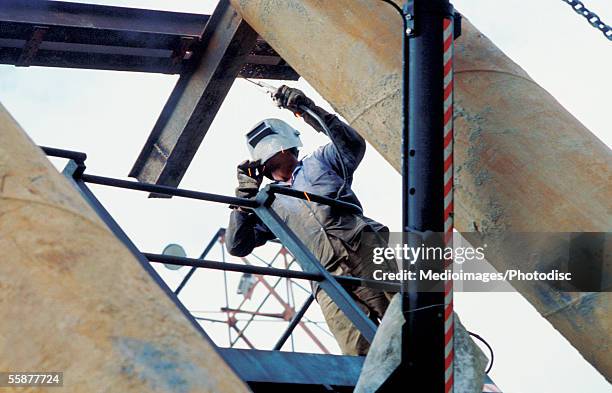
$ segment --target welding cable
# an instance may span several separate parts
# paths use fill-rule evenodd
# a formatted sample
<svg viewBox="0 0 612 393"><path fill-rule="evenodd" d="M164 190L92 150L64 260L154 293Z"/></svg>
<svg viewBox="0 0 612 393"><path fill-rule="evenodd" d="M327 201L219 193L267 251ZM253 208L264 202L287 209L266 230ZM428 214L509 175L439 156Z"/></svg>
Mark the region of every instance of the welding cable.
<svg viewBox="0 0 612 393"><path fill-rule="evenodd" d="M470 335L482 342L488 349L491 355L490 362L485 372L487 374L489 373L492 368L494 360L494 352L492 348L486 340L479 335L470 331L468 331L469 335Z"/></svg>
<svg viewBox="0 0 612 393"><path fill-rule="evenodd" d="M390 5L402 16L402 19L404 16L403 9L391 0L381 0L381 1Z"/></svg>
<svg viewBox="0 0 612 393"><path fill-rule="evenodd" d="M488 349L491 356L490 357L490 361L485 373L488 374L492 368L494 360L494 352L492 348L488 342L483 338L479 335L468 330L468 334L472 336L482 342ZM421 311L427 309L434 307L443 306L445 305L443 304L432 304L434 305L430 305L406 311L406 313Z"/></svg>
<svg viewBox="0 0 612 393"><path fill-rule="evenodd" d="M432 308L437 307L442 307L446 304L442 303L438 303L440 304L433 304L417 308L411 309L404 311L404 314L412 313L421 311Z"/></svg>

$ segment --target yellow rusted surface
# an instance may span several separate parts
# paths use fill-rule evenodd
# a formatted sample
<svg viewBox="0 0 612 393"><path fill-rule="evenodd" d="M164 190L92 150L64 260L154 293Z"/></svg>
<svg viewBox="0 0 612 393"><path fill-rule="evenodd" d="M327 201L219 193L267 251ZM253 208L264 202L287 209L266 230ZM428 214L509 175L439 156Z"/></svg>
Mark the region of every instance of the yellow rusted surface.
<svg viewBox="0 0 612 393"><path fill-rule="evenodd" d="M0 371L64 371L64 392L225 392L232 393L249 391L217 353L211 344L203 338L121 242L114 236L81 197L76 189L57 171L17 124L0 104L0 248L2 255L0 264ZM32 389L16 388L15 391L43 391L39 388Z"/></svg>
<svg viewBox="0 0 612 393"><path fill-rule="evenodd" d="M462 37L456 41L456 90L455 207L456 227L463 232L478 231L489 233L509 231L610 231L612 223L612 155L609 149L470 23L464 18ZM386 158L397 169L400 163L400 131L401 19L390 6L380 1L364 0L230 0L233 5L250 25ZM612 377L612 359L610 355L610 293L596 293L578 298L527 283L517 289L610 381ZM503 252L488 257L499 270L520 266L522 262Z"/></svg>

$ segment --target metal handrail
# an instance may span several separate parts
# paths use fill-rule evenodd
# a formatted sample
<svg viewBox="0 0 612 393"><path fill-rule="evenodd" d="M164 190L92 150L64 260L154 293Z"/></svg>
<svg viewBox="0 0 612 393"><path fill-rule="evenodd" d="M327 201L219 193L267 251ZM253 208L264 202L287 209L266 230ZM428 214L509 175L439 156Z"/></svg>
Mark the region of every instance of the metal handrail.
<svg viewBox="0 0 612 393"><path fill-rule="evenodd" d="M259 206L258 202L251 199L227 196L197 191L176 188L172 187L134 181L130 181L88 174L84 174L80 177L84 182L114 187L129 189L167 195L208 201L235 205L250 208L254 208Z"/></svg>
<svg viewBox="0 0 612 393"><path fill-rule="evenodd" d="M191 266L201 268L247 273L297 279L304 279L312 281L320 281L324 278L321 275L299 271L275 268L251 265L223 262L192 258L150 253L143 253L144 256L151 262L182 266Z"/></svg>
<svg viewBox="0 0 612 393"><path fill-rule="evenodd" d="M273 184L271 184L266 186L263 190L268 192L268 194L280 194L308 201L309 202L315 202L345 210L350 213L360 214L364 211L358 205L351 203L316 194L309 193L291 188Z"/></svg>
<svg viewBox="0 0 612 393"><path fill-rule="evenodd" d="M43 151L46 155L56 157L62 158L71 159L80 164L84 163L87 157L86 153L74 151L44 146L39 146Z"/></svg>
<svg viewBox="0 0 612 393"><path fill-rule="evenodd" d="M214 261L197 258L180 257L161 254L149 253L142 253L150 262L181 266L188 266L200 268L238 272L297 279L302 279L319 282L324 279L323 275L315 273L311 273L300 271L242 264ZM332 275L340 284L350 286L378 286L381 290L394 291L399 291L400 284L390 282L373 280L350 276L340 276Z"/></svg>
<svg viewBox="0 0 612 393"><path fill-rule="evenodd" d="M82 174L81 178L84 182L108 186L135 190L153 193L208 201L228 204L248 208L252 208L259 207L259 203L255 200L251 199L227 196L160 185L142 182L125 180L89 174ZM316 194L309 193L273 184L269 184L262 191L266 192L270 195L276 194L280 194L343 209L350 213L362 213L362 209L358 205ZM85 153L74 151L43 146L39 147L49 156L71 159L80 164L83 164L87 157Z"/></svg>

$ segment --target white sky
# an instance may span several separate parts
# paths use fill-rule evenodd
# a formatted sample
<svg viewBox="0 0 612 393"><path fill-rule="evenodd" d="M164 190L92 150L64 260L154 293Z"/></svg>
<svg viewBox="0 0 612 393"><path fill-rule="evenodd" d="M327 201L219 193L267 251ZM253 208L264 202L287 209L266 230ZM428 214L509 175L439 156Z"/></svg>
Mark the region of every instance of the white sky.
<svg viewBox="0 0 612 393"><path fill-rule="evenodd" d="M88 172L113 177L126 177L177 78L172 76L114 72L0 66L0 99L36 143L88 152ZM455 6L595 134L610 147L612 140L609 107L612 79L609 75L612 62L612 44L560 0L517 1L455 0ZM490 294L456 293L456 308L466 327L484 336L495 349L496 361L491 376L505 392L536 392L540 393L583 392L596 393L612 391L605 379L517 293ZM235 83L181 184L185 188L232 195L235 184L235 165L248 155L242 136L252 124L265 117L276 117L286 120L302 131L306 152L325 142L322 136L312 133L304 123L277 109L252 85L240 80ZM141 250L159 253L167 243L178 243L184 246L189 256L197 257L216 230L227 223L228 208L191 200L149 200L142 193L97 187L91 187ZM369 147L364 163L356 174L354 188L365 206L366 214L385 223L395 230L399 229L400 195L400 178L373 149ZM209 309L222 303L221 274L200 271L181 296L189 309ZM211 13L215 2L208 0L107 0L94 3L194 12ZM268 349L280 334L281 324L267 323L253 331L264 332L260 341ZM587 0L586 5L612 24L612 3L608 0ZM159 269L173 288L187 270L171 272ZM222 329L205 325L211 336L223 337ZM314 349L305 339L297 339L303 351ZM319 99L305 82L295 84ZM322 320L314 309L311 319ZM232 291L239 276L232 275ZM334 343L320 335L331 348ZM210 259L220 259L218 252Z"/></svg>

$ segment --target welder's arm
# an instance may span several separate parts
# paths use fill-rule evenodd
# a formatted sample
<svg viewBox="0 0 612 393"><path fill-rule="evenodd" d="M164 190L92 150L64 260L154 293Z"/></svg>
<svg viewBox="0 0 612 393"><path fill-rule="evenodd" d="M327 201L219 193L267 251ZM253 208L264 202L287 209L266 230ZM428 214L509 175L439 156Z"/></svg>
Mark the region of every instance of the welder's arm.
<svg viewBox="0 0 612 393"><path fill-rule="evenodd" d="M349 176L353 173L363 158L365 153L366 145L365 141L352 127L338 119L336 115L329 113L320 107L316 106L313 101L309 98L300 90L283 85L277 91L273 96L279 106L291 110L294 114L298 114L302 116L306 122L319 132L325 132L324 128L316 118L303 110L304 107L310 109L322 120L329 130L330 134L329 137L334 142L323 147L323 151L324 159L331 163L334 168L339 172L341 171L340 160L343 160Z"/></svg>
<svg viewBox="0 0 612 393"><path fill-rule="evenodd" d="M230 216L230 221L225 235L226 245L230 254L241 257L250 254L254 248L263 245L266 241L274 238L272 232L259 220L255 214L241 208L234 207ZM257 170L258 163L245 160L237 166L236 174L238 185L235 191L236 197L252 199L256 197L262 180L262 176Z"/></svg>
<svg viewBox="0 0 612 393"><path fill-rule="evenodd" d="M234 256L242 257L251 253L254 248L258 247L275 238L273 234L264 224L260 222L255 214L237 209L234 209L230 215L230 221L226 230L225 239L227 248L229 253Z"/></svg>
<svg viewBox="0 0 612 393"><path fill-rule="evenodd" d="M338 173L341 173L341 169L340 160L343 160L347 171L347 175L351 176L362 160L364 156L366 148L366 142L353 128L339 119L333 114L328 113L321 108L315 106L313 110L325 123L330 133L329 137L334 142L323 146L321 152L325 160L329 162ZM318 130L322 128L316 119L305 114L304 118L306 122Z"/></svg>

